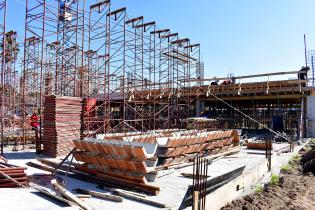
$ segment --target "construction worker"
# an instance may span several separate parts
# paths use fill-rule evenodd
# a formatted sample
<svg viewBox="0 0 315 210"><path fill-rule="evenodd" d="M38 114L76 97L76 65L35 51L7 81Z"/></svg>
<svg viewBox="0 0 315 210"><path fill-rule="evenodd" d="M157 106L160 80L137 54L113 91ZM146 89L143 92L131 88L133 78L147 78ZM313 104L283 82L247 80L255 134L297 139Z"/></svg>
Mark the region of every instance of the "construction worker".
<svg viewBox="0 0 315 210"><path fill-rule="evenodd" d="M37 114L37 111L34 111L30 118L30 125L33 131L34 129L35 133L35 143L37 146L38 142L38 137L39 121L38 123L39 119L39 118Z"/></svg>
<svg viewBox="0 0 315 210"><path fill-rule="evenodd" d="M73 4L77 3L77 0L64 0L66 1L62 1L60 2L59 11L59 20L62 21L70 21L68 22L72 21L71 6L71 4Z"/></svg>
<svg viewBox="0 0 315 210"><path fill-rule="evenodd" d="M299 69L298 75L298 79L304 81L302 82L301 83L301 87L306 87L307 81L306 82L307 78L307 74L310 68L308 67L304 67L304 65L301 69L300 71Z"/></svg>
<svg viewBox="0 0 315 210"><path fill-rule="evenodd" d="M216 81L213 81L209 84L212 86L217 86L219 84L219 80L214 80Z"/></svg>
<svg viewBox="0 0 315 210"><path fill-rule="evenodd" d="M298 73L298 79L301 80L306 80L307 78L307 72L308 72L310 68L308 67L304 67L304 65Z"/></svg>

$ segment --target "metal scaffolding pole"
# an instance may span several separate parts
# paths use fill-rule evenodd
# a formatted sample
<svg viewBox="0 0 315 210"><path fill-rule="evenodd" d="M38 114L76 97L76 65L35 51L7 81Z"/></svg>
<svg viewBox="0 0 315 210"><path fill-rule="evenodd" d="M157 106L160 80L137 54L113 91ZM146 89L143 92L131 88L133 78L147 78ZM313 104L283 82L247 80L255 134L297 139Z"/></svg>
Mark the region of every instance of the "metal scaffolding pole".
<svg viewBox="0 0 315 210"><path fill-rule="evenodd" d="M84 74L85 69L83 64L84 62L84 48L85 38L84 36L85 24L84 20L85 16L85 0L79 1L71 1L71 2L59 0L58 3L58 14L57 37L57 41L58 45L56 59L55 94L69 96L82 96L83 92L82 87L82 83L80 75Z"/></svg>
<svg viewBox="0 0 315 210"><path fill-rule="evenodd" d="M107 88L106 84L107 82L106 67L107 63L106 62L108 58L107 53L107 36L108 32L107 23L107 16L110 12L110 0L100 2L90 5L88 27L88 51L85 52L85 61L87 68L86 84L87 84L86 92L83 95L87 98L85 99L84 118L84 128L83 128L86 132L85 136L93 136L97 133L105 133L108 124L105 120L105 113L103 113L103 116L98 116L101 109L105 112L105 106L108 101L107 94Z"/></svg>
<svg viewBox="0 0 315 210"><path fill-rule="evenodd" d="M4 121L5 107L4 105L5 101L4 96L5 98L5 68L6 48L6 20L7 6L7 2L6 0L2 0L0 4L0 9L2 21L1 20L0 30L2 44L2 49L1 56L2 54L1 63L1 96L0 94L1 100L1 156L3 156L4 138Z"/></svg>
<svg viewBox="0 0 315 210"><path fill-rule="evenodd" d="M108 56L106 68L106 72L107 72L105 80L107 84L106 94L107 92L105 115L107 126L106 132L109 132L117 130L122 130L124 127L123 114L121 114L122 104L124 100L122 97L125 90L123 84L125 69L125 45L126 29L125 25L126 19L126 8L122 8L112 11L106 15L107 17L108 23L107 27L108 31L107 36L107 49L106 53ZM120 100L118 103L115 99L117 96Z"/></svg>
<svg viewBox="0 0 315 210"><path fill-rule="evenodd" d="M36 142L36 152L40 154L41 148L41 144L42 130L41 125L42 119L41 115L42 111L43 97L43 86L44 60L45 30L46 8L46 0L36 0L32 1L26 0L26 10L24 42L24 54L22 74L21 78L22 82L22 91L21 112L23 119L23 150L27 142L27 138L29 134L30 130L28 123L28 115L36 111L39 115L39 133L38 140L35 136Z"/></svg>

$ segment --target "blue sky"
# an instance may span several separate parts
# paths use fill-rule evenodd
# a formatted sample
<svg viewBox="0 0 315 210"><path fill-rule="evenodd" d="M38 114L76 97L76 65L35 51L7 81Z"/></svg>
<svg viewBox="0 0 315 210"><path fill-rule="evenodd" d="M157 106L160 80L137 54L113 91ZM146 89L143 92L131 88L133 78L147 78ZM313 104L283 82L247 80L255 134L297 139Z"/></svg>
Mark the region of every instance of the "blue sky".
<svg viewBox="0 0 315 210"><path fill-rule="evenodd" d="M127 7L127 13L132 16L144 15L146 21L156 21L159 28L169 28L174 32L179 32L182 38L189 37L193 42L201 44L202 57L205 64L205 76L225 76L230 72L239 75L281 71L298 70L304 63L304 55L303 34L306 34L308 47L310 49L315 48L315 0L309 0L191 0L112 0L112 9ZM24 0L8 0L8 28L17 30L21 37L23 36L25 11ZM87 0L87 4L95 1Z"/></svg>

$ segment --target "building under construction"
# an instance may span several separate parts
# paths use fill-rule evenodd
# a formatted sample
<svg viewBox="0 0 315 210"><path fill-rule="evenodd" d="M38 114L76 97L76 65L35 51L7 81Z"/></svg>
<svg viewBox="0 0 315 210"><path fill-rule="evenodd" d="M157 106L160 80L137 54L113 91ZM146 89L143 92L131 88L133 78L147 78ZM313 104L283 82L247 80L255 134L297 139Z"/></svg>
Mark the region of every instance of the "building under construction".
<svg viewBox="0 0 315 210"><path fill-rule="evenodd" d="M209 163L204 159L218 157L225 154L235 153L239 147L241 137L265 133L261 140L280 138L291 145L297 139L315 136L314 98L315 94L313 56L311 50L307 59L306 67L292 71L239 76L204 78L204 69L200 54L201 46L196 41L182 36L175 29L160 28L158 23L142 16L131 17L127 12L127 8L114 8L109 0L96 1L89 5L83 0L26 0L25 5L25 34L7 30L6 17L10 9L10 1L0 0L1 68L0 102L1 108L1 155L5 155L5 149L12 146L14 150L23 150L35 145L36 153L55 158L66 156L64 160L73 159L79 162L64 169L66 162L57 163L42 159L41 164L46 163L49 167L29 162L30 166L48 170L71 172L80 171L81 178L93 174L94 183L107 180L110 186L123 186L156 196L161 188L147 184L160 176L161 171L183 164L193 166L193 184L192 191L198 191L200 196L199 209L206 209L205 199L207 194L206 173ZM183 209L192 204L187 190L187 196L178 208ZM36 126L30 122L35 112L38 117ZM20 178L21 182L17 186L27 184L24 178ZM242 173L239 168L235 173Z"/></svg>

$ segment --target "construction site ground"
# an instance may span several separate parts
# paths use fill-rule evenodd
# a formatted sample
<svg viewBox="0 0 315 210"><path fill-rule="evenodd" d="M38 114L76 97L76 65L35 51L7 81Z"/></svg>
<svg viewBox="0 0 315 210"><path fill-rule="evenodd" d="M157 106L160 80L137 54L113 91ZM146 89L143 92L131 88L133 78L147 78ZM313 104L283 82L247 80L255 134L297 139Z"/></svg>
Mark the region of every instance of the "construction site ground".
<svg viewBox="0 0 315 210"><path fill-rule="evenodd" d="M247 179L246 183L237 179L230 184L237 184L239 189L230 189L229 183L207 196L207 206L213 209L217 209L236 198L253 192L257 184L262 181L270 179L270 172L265 171L266 165L266 160L264 151L250 150L245 147L241 147L239 152L219 159L211 164L208 169L210 178L218 176L243 166L245 166L243 173L250 175L251 179L244 175L243 179ZM155 196L148 196L148 198L159 202L164 203L169 207L166 209L178 209L186 192L188 186L192 184L192 179L184 177L180 173L193 173L193 168L192 166L179 169L175 169L165 170L157 175L159 176L154 183L161 188L159 195ZM24 210L57 209L77 209L74 207L68 207L63 204L49 198L43 195L31 188L23 189L19 188L11 189L0 189L0 195L1 209L11 210L15 209ZM96 209L110 209L114 210L123 209L132 209L143 210L158 209L158 208L126 199L122 202L118 203L94 198L84 199L92 207ZM284 153L288 148L288 144L284 143L282 144L275 144L272 156L272 173L280 173L280 167L288 162L293 153ZM34 150L26 151L12 152L9 147L5 152L7 158L10 163L20 166L25 166L26 162L31 161L36 161L36 156ZM90 183L77 180L68 177L64 179L66 183L65 187L70 191L76 188L83 188L96 191L107 192L96 188L96 185ZM26 171L27 175L40 174L50 174L47 172L29 167ZM223 197L219 202L214 202L217 196L223 196L220 194L225 193L225 186L231 195ZM296 151L301 147L296 147L295 150ZM234 195L231 191L235 191Z"/></svg>
<svg viewBox="0 0 315 210"><path fill-rule="evenodd" d="M284 209L307 210L311 210L315 209L315 177L313 173L303 173L303 171L300 160L300 155L293 158L285 169L281 171L278 184L274 183L270 183L266 184L264 188L254 193L233 201L221 209L224 210L231 210L254 209L266 209L275 210Z"/></svg>

